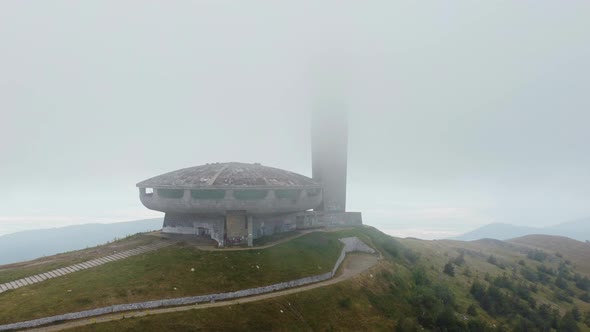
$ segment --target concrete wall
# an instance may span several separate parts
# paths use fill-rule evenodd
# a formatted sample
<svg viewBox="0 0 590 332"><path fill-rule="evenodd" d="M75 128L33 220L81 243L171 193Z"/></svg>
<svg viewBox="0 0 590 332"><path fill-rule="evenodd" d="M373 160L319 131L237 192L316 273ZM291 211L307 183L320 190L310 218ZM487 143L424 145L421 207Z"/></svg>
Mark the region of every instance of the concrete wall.
<svg viewBox="0 0 590 332"><path fill-rule="evenodd" d="M164 233L198 235L199 228L204 228L209 231L209 235L213 240L217 241L220 246L224 246L225 224L224 216L192 215L194 214L182 214L166 213L162 230Z"/></svg>
<svg viewBox="0 0 590 332"><path fill-rule="evenodd" d="M253 216L253 228L252 232L253 238L257 238L278 233L292 231L296 229L296 223L295 214L285 214L281 215L261 216Z"/></svg>
<svg viewBox="0 0 590 332"><path fill-rule="evenodd" d="M312 211L307 211L295 214L296 224L298 229L325 227L337 227L358 226L362 225L362 214L359 212L334 212Z"/></svg>
<svg viewBox="0 0 590 332"><path fill-rule="evenodd" d="M331 273L333 277L334 276L341 264L345 258L346 254L352 252L362 252L366 253L375 254L376 252L375 250L367 245L356 237L351 237L347 238L343 238L339 241L345 244L341 252L341 254L334 266L334 267Z"/></svg>
<svg viewBox="0 0 590 332"><path fill-rule="evenodd" d="M234 189L226 189L224 199L193 199L188 189L184 189L184 194L182 198L168 198L160 196L156 190L153 194L145 195L145 188L139 188L141 202L149 209L165 212L182 213L208 214L223 213L227 211L232 211L241 210L253 214L284 213L304 211L316 208L322 201L321 189L319 194L315 195L308 195L307 189L302 189L298 199L284 198L280 198L276 197L274 188L269 188L267 196L262 199L238 199L234 198ZM309 189L316 191L321 188L318 186Z"/></svg>
<svg viewBox="0 0 590 332"><path fill-rule="evenodd" d="M193 235L199 235L199 228L207 229L210 236L222 246L226 245L225 239L242 238L245 242L250 235L252 240L264 236L301 229L329 227L345 227L362 225L362 214L355 212L329 212L307 211L298 213L265 215L235 215L235 219L231 213L227 216L219 216L192 214L166 213L163 229L163 233L171 233ZM244 226L247 217L252 221L248 223L248 230Z"/></svg>
<svg viewBox="0 0 590 332"><path fill-rule="evenodd" d="M261 287L247 289L234 292L221 293L189 297L151 301L136 303L116 305L90 310L60 315L11 324L0 325L0 331L30 328L62 321L72 320L86 318L108 314L134 310L141 310L152 309L161 307L185 305L218 301L238 298L262 294L305 285L322 281L332 278L340 266L347 253L357 251L374 254L375 251L357 238L352 236L351 238L339 239L344 245L340 256L331 272Z"/></svg>

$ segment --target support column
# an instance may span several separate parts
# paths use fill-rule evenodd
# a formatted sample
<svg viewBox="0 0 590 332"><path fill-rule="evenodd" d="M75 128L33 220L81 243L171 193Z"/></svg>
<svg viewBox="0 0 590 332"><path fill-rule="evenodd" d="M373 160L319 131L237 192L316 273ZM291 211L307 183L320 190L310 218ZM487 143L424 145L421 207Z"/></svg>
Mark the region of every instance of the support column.
<svg viewBox="0 0 590 332"><path fill-rule="evenodd" d="M247 216L247 220L248 242L248 246L251 247L253 246L253 217L251 216Z"/></svg>

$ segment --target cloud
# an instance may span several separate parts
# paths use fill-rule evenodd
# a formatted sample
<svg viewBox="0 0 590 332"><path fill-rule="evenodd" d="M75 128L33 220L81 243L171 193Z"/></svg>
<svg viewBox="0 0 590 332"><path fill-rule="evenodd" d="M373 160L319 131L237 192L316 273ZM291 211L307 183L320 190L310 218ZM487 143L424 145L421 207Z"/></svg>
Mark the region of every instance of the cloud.
<svg viewBox="0 0 590 332"><path fill-rule="evenodd" d="M471 208L451 206L427 206L391 205L389 206L381 206L375 209L368 209L362 210L364 223L376 227L385 233L397 237L413 237L427 240L448 238L459 235L478 227L494 222L493 218L480 212L477 208Z"/></svg>
<svg viewBox="0 0 590 332"><path fill-rule="evenodd" d="M383 232L389 235L402 238L411 237L427 240L441 239L453 237L461 234L462 233L446 229L419 228L403 228L399 229L395 228L393 229L382 229Z"/></svg>

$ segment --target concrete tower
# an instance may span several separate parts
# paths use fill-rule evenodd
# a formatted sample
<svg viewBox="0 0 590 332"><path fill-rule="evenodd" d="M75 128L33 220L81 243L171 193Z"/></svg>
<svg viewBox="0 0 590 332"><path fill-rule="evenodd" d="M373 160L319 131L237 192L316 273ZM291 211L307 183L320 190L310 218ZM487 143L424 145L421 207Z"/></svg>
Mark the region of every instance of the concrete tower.
<svg viewBox="0 0 590 332"><path fill-rule="evenodd" d="M312 176L315 181L323 185L323 202L315 211L336 212L346 212L347 156L348 134L348 125L347 112L343 111L337 111L319 110L312 113L311 129L312 133Z"/></svg>

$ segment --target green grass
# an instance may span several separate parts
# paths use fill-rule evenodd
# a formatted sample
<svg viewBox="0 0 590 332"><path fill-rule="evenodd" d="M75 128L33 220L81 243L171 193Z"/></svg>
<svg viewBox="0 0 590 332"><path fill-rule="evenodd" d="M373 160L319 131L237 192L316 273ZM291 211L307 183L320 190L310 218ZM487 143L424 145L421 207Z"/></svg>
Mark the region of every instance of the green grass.
<svg viewBox="0 0 590 332"><path fill-rule="evenodd" d="M26 277L73 265L79 263L112 254L115 247L118 252L131 249L154 242L156 238L142 234L138 234L119 240L110 243L106 245L69 252L43 258L29 262L5 265L0 272L0 284L3 283L17 280Z"/></svg>
<svg viewBox="0 0 590 332"><path fill-rule="evenodd" d="M329 233L312 233L268 249L241 251L202 251L189 246L183 247L176 246L110 263L94 268L0 294L0 323L7 323L116 304L232 291L290 280L323 273L330 271L339 254L342 245Z"/></svg>
<svg viewBox="0 0 590 332"><path fill-rule="evenodd" d="M364 285L354 281L348 281L327 287L267 300L223 307L149 316L135 319L126 319L106 323L89 325L76 330L83 331L220 331L319 331L341 330L360 331L371 330L380 331L393 330L396 320L386 316L378 309L372 303L364 288L369 287L374 287L374 281L367 280L368 284ZM390 301L384 304L394 308L399 307L399 300L392 296ZM398 312L399 317L404 313Z"/></svg>
<svg viewBox="0 0 590 332"><path fill-rule="evenodd" d="M327 287L319 288L304 292L267 300L224 307L148 316L143 318L121 320L103 324L94 324L78 329L82 331L191 331L214 330L264 331L273 330L288 331L311 330L353 330L357 331L368 330L393 330L396 320L404 317L409 312L402 296L393 295L392 290L400 291L409 287L406 283L410 273L406 267L398 263L404 260L390 253L398 251L402 252L403 248L396 240L372 228L363 227L335 232L311 234L321 234L325 241L334 241L344 237L357 236L384 253L390 260L384 262L380 273L373 276L365 275L359 279L350 280ZM392 288L388 285L393 280L399 284ZM393 312L388 316L383 312Z"/></svg>
<svg viewBox="0 0 590 332"><path fill-rule="evenodd" d="M290 231L288 232L281 233L277 233L270 235L266 235L259 238L253 240L254 247L255 246L263 246L294 236L300 233L297 231Z"/></svg>
<svg viewBox="0 0 590 332"><path fill-rule="evenodd" d="M8 282L17 280L25 277L30 276L49 271L60 268L78 263L85 260L76 259L78 260L71 260L59 262L52 261L44 264L31 267L20 268L16 269L11 269L0 271L0 284ZM73 262L72 264L69 262Z"/></svg>
<svg viewBox="0 0 590 332"><path fill-rule="evenodd" d="M266 331L272 330L285 331L316 330L320 331L341 330L363 331L368 330L393 330L397 321L411 313L404 301L404 294L409 292L410 287L407 282L410 273L402 256L403 248L398 241L372 228L363 227L335 232L321 233L326 239L335 240L345 237L357 236L383 253L388 259L380 263L379 273L372 275L364 275L358 278L329 286L286 296L260 301L223 307L149 316L135 319L127 319L101 324L90 325L79 329L81 331L199 331L205 330L226 331Z"/></svg>
<svg viewBox="0 0 590 332"><path fill-rule="evenodd" d="M23 288L23 292L12 292L10 297L0 296L0 312L11 314L10 321L16 321L20 310L28 310L27 315L48 316L48 305L63 306L59 311L73 311L115 303L133 302L138 299L175 297L238 289L276 282L329 271L340 251L339 238L356 236L380 251L384 257L373 270L354 279L326 287L266 300L223 307L194 310L89 325L76 330L82 331L253 330L403 330L401 326L421 330L422 316L431 314L421 308L441 299L432 297L433 291L442 289L452 293L452 316L466 326L471 322L477 322L488 328L471 330L492 331L494 326L501 326L506 330L515 330L519 321L519 315L492 315L484 310L470 292L471 285L477 281L487 286L497 277L505 275L512 282L538 288L532 295L538 304L548 303L563 314L577 306L583 315L590 311L590 304L574 299L572 304L555 299L555 277L547 284L529 282L521 274L524 269L536 270L541 264L554 269L566 261L568 252L562 249L564 258L551 253L547 261L540 262L527 258L526 249L513 243L497 241L464 242L456 241L428 241L392 238L369 226L333 232L315 232L265 250L200 252L194 249L175 247L121 262L108 264L95 271L96 277L86 276L50 285L35 295L52 300L37 303L29 300L36 294L29 294L24 290L33 291L37 286ZM464 252L464 262L455 266L455 276L443 274L443 266L457 257ZM582 293L569 279L566 286L577 296ZM573 257L569 267L575 273L578 261ZM470 316L467 312L470 305L476 308L477 316ZM496 256L496 265L487 262L490 254ZM583 322L577 322L581 331L590 331ZM14 303L20 307L12 311L8 310ZM420 273L427 283L418 282ZM189 272L192 265L201 271ZM509 294L507 289L501 288L502 293ZM125 280L124 276L131 276L131 280ZM436 310L441 313L440 302ZM88 294L80 294L85 288ZM73 289L74 283L81 288Z"/></svg>

